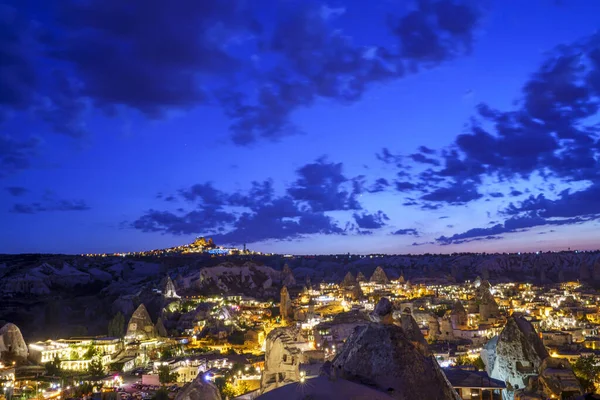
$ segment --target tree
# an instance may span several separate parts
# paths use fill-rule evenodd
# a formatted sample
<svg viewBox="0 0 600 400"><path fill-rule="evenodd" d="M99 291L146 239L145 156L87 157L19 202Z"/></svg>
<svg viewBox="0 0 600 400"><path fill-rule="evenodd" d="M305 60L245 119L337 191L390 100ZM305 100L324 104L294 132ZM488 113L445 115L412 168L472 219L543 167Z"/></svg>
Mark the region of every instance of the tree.
<svg viewBox="0 0 600 400"><path fill-rule="evenodd" d="M172 357L173 357L173 355L171 349L167 348L163 350L162 350L160 354L160 359L164 361Z"/></svg>
<svg viewBox="0 0 600 400"><path fill-rule="evenodd" d="M90 376L95 377L100 377L104 376L104 368L100 359L96 357L94 358L93 358L88 367L87 371Z"/></svg>
<svg viewBox="0 0 600 400"><path fill-rule="evenodd" d="M248 384L246 381L242 381L237 383L235 390L236 388L236 394L234 395L239 396L240 396L250 391L250 389Z"/></svg>
<svg viewBox="0 0 600 400"><path fill-rule="evenodd" d="M155 400L169 400L169 393L166 388L162 387L155 393L155 395L150 399Z"/></svg>
<svg viewBox="0 0 600 400"><path fill-rule="evenodd" d="M74 388L74 397L79 398L81 398L92 393L93 389L92 385L89 383L84 383Z"/></svg>
<svg viewBox="0 0 600 400"><path fill-rule="evenodd" d="M218 388L222 398L231 398L235 396L236 394L231 384L228 383L226 379L222 377L217 377L214 381L215 386Z"/></svg>
<svg viewBox="0 0 600 400"><path fill-rule="evenodd" d="M485 364L480 355L472 363L478 370L483 371L485 370Z"/></svg>
<svg viewBox="0 0 600 400"><path fill-rule="evenodd" d="M174 372L171 372L171 371L168 365L163 365L158 368L159 381L162 385L177 381L178 377L178 373Z"/></svg>
<svg viewBox="0 0 600 400"><path fill-rule="evenodd" d="M480 356L473 360L468 357L466 355L462 355L456 358L456 365L461 366L467 366L467 365L475 367L478 370L485 370L485 365L481 357Z"/></svg>
<svg viewBox="0 0 600 400"><path fill-rule="evenodd" d="M53 361L48 362L45 364L46 374L52 376L59 376L61 373L61 361L57 354L53 360Z"/></svg>
<svg viewBox="0 0 600 400"><path fill-rule="evenodd" d="M88 360L92 359L98 355L98 351L96 347L94 342L91 342L88 347L86 351L83 356L84 360Z"/></svg>
<svg viewBox="0 0 600 400"><path fill-rule="evenodd" d="M579 357L576 361L572 366L573 371L578 379L584 391L589 392L594 392L595 388L595 382L600 382L600 365L596 365L595 358L592 354L592 356Z"/></svg>
<svg viewBox="0 0 600 400"><path fill-rule="evenodd" d="M125 319L122 313L118 312L109 322L108 327L108 335L112 337L122 338L124 334L125 326Z"/></svg>

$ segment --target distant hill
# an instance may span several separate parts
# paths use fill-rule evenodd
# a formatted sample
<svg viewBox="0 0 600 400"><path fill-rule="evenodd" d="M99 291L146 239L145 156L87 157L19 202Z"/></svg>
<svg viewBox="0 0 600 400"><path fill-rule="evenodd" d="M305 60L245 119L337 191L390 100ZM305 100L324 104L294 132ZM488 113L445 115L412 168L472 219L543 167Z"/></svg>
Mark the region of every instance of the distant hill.
<svg viewBox="0 0 600 400"><path fill-rule="evenodd" d="M294 257L251 255L213 257L204 253L161 257L93 257L58 255L0 255L0 321L17 323L27 340L51 337L106 333L108 321L120 310L127 318L140 303L144 302L155 320L161 312L163 300L157 290L168 273L180 294L240 294L277 299L282 280L283 265L287 263L295 279L287 279L301 287L308 278L314 283L322 281L341 282L349 270L355 277L360 271L369 279L378 265L382 267L390 280L402 276L412 282L428 282L449 283L472 280L479 276L492 282L523 281L538 283L550 283L571 280L580 280L591 285L600 286L600 252L561 252L561 253L422 255L386 256L328 256Z"/></svg>

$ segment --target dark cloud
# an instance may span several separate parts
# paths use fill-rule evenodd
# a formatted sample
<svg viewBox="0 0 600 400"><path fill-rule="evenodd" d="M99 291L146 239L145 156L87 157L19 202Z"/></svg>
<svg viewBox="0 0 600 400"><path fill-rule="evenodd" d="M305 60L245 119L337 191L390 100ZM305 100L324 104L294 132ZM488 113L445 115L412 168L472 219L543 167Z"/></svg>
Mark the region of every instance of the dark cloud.
<svg viewBox="0 0 600 400"><path fill-rule="evenodd" d="M499 235L527 230L534 227L550 225L558 226L559 225L567 225L584 222L587 220L580 217L556 220L543 218L538 216L515 216L508 219L503 223L495 225L489 228L474 228L462 233L455 234L449 237L443 236L436 238L436 242L443 245L452 244L457 244L469 242L475 240L486 240L490 238L496 239L501 237Z"/></svg>
<svg viewBox="0 0 600 400"><path fill-rule="evenodd" d="M418 151L424 154L431 155L435 154L437 152L433 149L431 149L425 146L419 146Z"/></svg>
<svg viewBox="0 0 600 400"><path fill-rule="evenodd" d="M91 209L84 200L45 200L43 203L37 202L28 204L22 203L18 203L14 204L10 211L19 214L34 214L43 212L62 211L86 211Z"/></svg>
<svg viewBox="0 0 600 400"><path fill-rule="evenodd" d="M86 1L67 0L46 4L35 25L30 22L27 5L15 1L15 9L4 5L0 10L0 53L4 61L0 67L0 105L13 109L32 109L57 132L73 137L85 135L84 114L89 106L100 108L110 115L118 113L122 107L138 110L151 118L159 118L171 110L186 110L199 105L220 105L231 120L231 138L237 144L246 145L261 139L275 140L299 131L289 120L295 111L322 98L348 104L360 99L369 87L440 63L469 52L480 13L467 5L448 0L421 0L417 9L403 15L391 17L387 47L356 44L344 31L341 13L330 13L318 2L279 2L271 14L271 6L237 0L172 1L160 0L94 0Z"/></svg>
<svg viewBox="0 0 600 400"><path fill-rule="evenodd" d="M416 186L414 183L406 181L396 181L395 184L396 190L399 191L408 191L413 190L417 187Z"/></svg>
<svg viewBox="0 0 600 400"><path fill-rule="evenodd" d="M471 182L464 182L458 183L458 182L448 187L441 187L430 193L425 194L420 198L423 200L437 202L443 202L451 204L462 204L479 199L483 196L477 191L477 186Z"/></svg>
<svg viewBox="0 0 600 400"><path fill-rule="evenodd" d="M434 1L421 1L418 9L400 18L394 24L393 34L400 42L401 49L399 53L383 47L359 47L323 13L323 8L312 3L305 3L300 9L296 8L276 24L269 48L281 61L275 69L266 73L268 78L254 98L238 92L228 92L222 101L228 114L234 121L232 128L234 142L243 145L251 143L260 138L275 139L298 132L289 121L290 116L296 109L310 105L320 98L330 99L349 104L359 99L371 84L404 77L407 65L410 71L416 71L420 67L430 67L469 51L472 39L472 32L478 20L478 13L469 7L457 5L448 0Z"/></svg>
<svg viewBox="0 0 600 400"><path fill-rule="evenodd" d="M228 224L235 221L235 216L217 207L206 206L203 209L186 212L182 215L178 215L168 211L164 211L150 210L131 224L132 227L143 232L159 232L176 235L203 233L211 234L218 231L216 229L224 224Z"/></svg>
<svg viewBox="0 0 600 400"><path fill-rule="evenodd" d="M443 207L442 204L425 204L420 207L423 210L437 210L442 208Z"/></svg>
<svg viewBox="0 0 600 400"><path fill-rule="evenodd" d="M83 82L82 90L84 95L92 99L98 106L110 109L118 105L124 105L141 111L149 116L160 116L164 111L174 108L188 108L206 100L206 95L202 86L207 75L213 77L235 71L239 64L225 49L226 41L250 28L251 16L242 6L242 2L232 0L180 1L173 3L156 0L149 1L137 0L126 3L116 0L93 0L85 2L69 1L62 2L59 12L60 33L53 43L52 55L73 65L79 78Z"/></svg>
<svg viewBox="0 0 600 400"><path fill-rule="evenodd" d="M359 213L354 213L353 216L359 228L364 229L378 229L386 225L386 221L389 221L389 217L384 213L381 210L376 213L371 214L367 213L357 214Z"/></svg>
<svg viewBox="0 0 600 400"><path fill-rule="evenodd" d="M27 193L29 191L26 188L18 186L12 186L10 187L6 187L5 190L11 195L15 197L18 197L23 195Z"/></svg>
<svg viewBox="0 0 600 400"><path fill-rule="evenodd" d="M470 52L473 32L476 26L478 18L477 12L465 5L446 0L434 2L425 0L419 2L419 8L400 19L395 31L401 42L401 53L404 58L420 62L436 63L465 52Z"/></svg>
<svg viewBox="0 0 600 400"><path fill-rule="evenodd" d="M0 135L0 178L19 171L27 169L31 167L31 160L35 155L41 143L40 139L34 137L24 140L16 140L8 135Z"/></svg>
<svg viewBox="0 0 600 400"><path fill-rule="evenodd" d="M597 210L586 196L593 191L600 178L600 127L589 119L600 110L600 34L574 44L558 48L523 85L522 94L513 111L499 111L486 104L477 105L477 113L451 146L436 152L422 146L417 153L407 156L415 162L431 164L430 168L412 173L402 163L403 156L393 154L386 149L377 157L383 161L397 166L404 179L395 182L398 190L417 190L423 193L420 200L451 204L465 204L482 198L481 189L485 178L493 178L503 182L519 179L528 179L536 173L547 181L550 192L554 192L553 181L592 183L592 187L580 193L562 193L555 203L542 196L532 197L520 206L513 206L508 211L515 215L534 210L538 216L584 216ZM515 197L523 195L522 191L511 188L508 196ZM496 198L504 197L504 193L492 192L487 195ZM549 210L545 214L537 213L539 209Z"/></svg>
<svg viewBox="0 0 600 400"><path fill-rule="evenodd" d="M440 161L436 159L428 157L421 153L415 153L408 156L414 161L420 163L428 164L436 166L440 166Z"/></svg>
<svg viewBox="0 0 600 400"><path fill-rule="evenodd" d="M2 118L2 109L27 109L34 102L37 80L34 65L34 59L37 37L32 25L25 16L16 9L6 4L0 4L0 58L3 62L0 62L0 122Z"/></svg>
<svg viewBox="0 0 600 400"><path fill-rule="evenodd" d="M509 192L510 196L515 197L519 196L523 194L524 193L518 190L512 189L510 193Z"/></svg>
<svg viewBox="0 0 600 400"><path fill-rule="evenodd" d="M341 163L328 162L325 158L321 158L314 163L307 164L297 170L298 179L289 187L287 191L290 196L296 200L306 202L314 212L341 210L356 210L361 208L356 198L357 193L344 188L344 185L349 181L342 173L343 167Z"/></svg>
<svg viewBox="0 0 600 400"><path fill-rule="evenodd" d="M371 186L368 190L371 193L376 193L385 191L390 185L390 184L387 179L383 178L378 178Z"/></svg>
<svg viewBox="0 0 600 400"><path fill-rule="evenodd" d="M411 228L406 228L408 229L399 229L393 232L392 234L395 235L405 235L416 236L416 237L420 236L419 232L415 229Z"/></svg>
<svg viewBox="0 0 600 400"><path fill-rule="evenodd" d="M180 190L179 193L181 197L188 201L201 201L202 204L207 205L222 205L225 201L224 194L219 190L215 189L212 183L208 182L209 183L197 184L194 185L189 188Z"/></svg>
<svg viewBox="0 0 600 400"><path fill-rule="evenodd" d="M580 191L572 192L568 189L561 192L556 200L547 199L543 194L536 196L531 196L527 199L515 205L511 203L504 212L509 215L519 215L525 213L529 215L535 215L544 218L569 218L581 216L586 217L600 215L600 183L595 183Z"/></svg>
<svg viewBox="0 0 600 400"><path fill-rule="evenodd" d="M178 213L167 211L150 210L128 226L146 232L159 232L176 235L187 234L197 234L210 235L221 243L234 244L249 243L266 240L288 240L314 234L343 234L347 231L359 234L368 234L364 229L374 229L384 225L388 218L383 212L356 214L356 220L360 227L350 225L343 229L332 218L325 214L326 211L357 210L362 208L355 197L362 189L362 177L348 179L343 174L343 167L341 163L327 162L324 157L315 162L307 164L296 171L298 178L288 189L285 196L276 196L272 181L252 182L250 189L231 193L224 192L216 188L210 183L196 184L179 191L178 195L194 206L193 210L178 209Z"/></svg>
<svg viewBox="0 0 600 400"><path fill-rule="evenodd" d="M271 203L259 207L252 213L242 213L229 232L214 236L215 240L222 243L237 244L268 240L288 240L312 234L342 234L343 230L329 217L321 212L313 212L299 209L297 203L289 197L284 197L275 200Z"/></svg>
<svg viewBox="0 0 600 400"><path fill-rule="evenodd" d="M57 70L53 72L50 82L51 87L46 97L41 98L35 110L36 114L40 116L44 121L48 123L55 132L75 138L80 138L87 134L87 128L83 119L84 113L87 107L84 98L82 98L78 82L74 79L67 76L64 72Z"/></svg>
<svg viewBox="0 0 600 400"><path fill-rule="evenodd" d="M261 182L253 181L250 189L247 194L237 193L227 196L227 204L235 206L247 207L251 209L256 209L263 205L272 201L275 197L272 179Z"/></svg>

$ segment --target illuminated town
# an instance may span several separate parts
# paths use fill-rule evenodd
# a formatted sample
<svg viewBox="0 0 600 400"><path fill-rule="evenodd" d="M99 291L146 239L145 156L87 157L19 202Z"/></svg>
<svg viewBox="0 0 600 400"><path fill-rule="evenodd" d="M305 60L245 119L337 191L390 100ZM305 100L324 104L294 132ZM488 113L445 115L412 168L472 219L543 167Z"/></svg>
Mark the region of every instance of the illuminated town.
<svg viewBox="0 0 600 400"><path fill-rule="evenodd" d="M0 330L0 376L4 398L76 398L111 393L122 399L154 398L160 393L169 398L191 398L190 391L200 391L205 399L255 399L286 398L287 392L301 389L310 381L314 391L356 391L379 398L398 398L412 392L417 398L512 399L574 398L600 390L600 292L578 278L555 283L492 282L479 276L459 283L439 283L439 279L405 276L389 277L385 267L377 266L370 275L348 271L340 280L311 281L310 274L299 280L287 262L298 261L293 257L279 257L287 263L279 270L245 261L242 265L229 260L210 268L200 268L195 278L202 282L191 286L186 277L166 274L155 283L143 284L147 293L134 296L138 303L129 313L120 311L111 316L104 334L61 337L43 336L43 329L36 336L42 340L25 342L26 333L8 321ZM381 366L364 369L354 353L380 360ZM387 376L396 376L394 383L386 382ZM368 386L355 383L363 381L373 382ZM599 260L591 272L598 273Z"/></svg>

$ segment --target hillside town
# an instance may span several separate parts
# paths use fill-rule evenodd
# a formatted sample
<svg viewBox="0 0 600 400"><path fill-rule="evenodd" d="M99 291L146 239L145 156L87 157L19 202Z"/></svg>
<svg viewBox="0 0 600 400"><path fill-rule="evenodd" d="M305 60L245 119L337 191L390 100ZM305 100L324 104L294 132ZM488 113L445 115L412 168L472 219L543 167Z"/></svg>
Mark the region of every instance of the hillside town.
<svg viewBox="0 0 600 400"><path fill-rule="evenodd" d="M261 255L261 252L252 251L246 248L245 244L241 250L235 247L216 246L212 238L198 237L190 243L163 249L156 249L143 251L110 253L93 253L83 254L83 256L90 257L109 257L113 256L124 257L150 257L148 256L161 257L179 255L195 255L204 254L208 256L251 255Z"/></svg>
<svg viewBox="0 0 600 400"><path fill-rule="evenodd" d="M179 291L177 280L168 275L152 290L153 301L139 304L129 316L119 312L107 324L106 335L52 338L26 343L18 326L7 322L0 330L0 377L4 398L80 398L111 393L121 399L150 399L160 395L180 399L285 399L302 388L304 394L363 393L374 398L515 399L575 398L600 391L600 292L575 280L552 284L492 283L479 277L457 284L441 284L407 280L403 274L391 280L383 267L377 267L370 276L348 272L339 282L297 280L291 267L284 265L272 290L276 298L255 297L236 293L205 295ZM234 279L245 280L243 267L224 265L215 286L230 287Z"/></svg>

